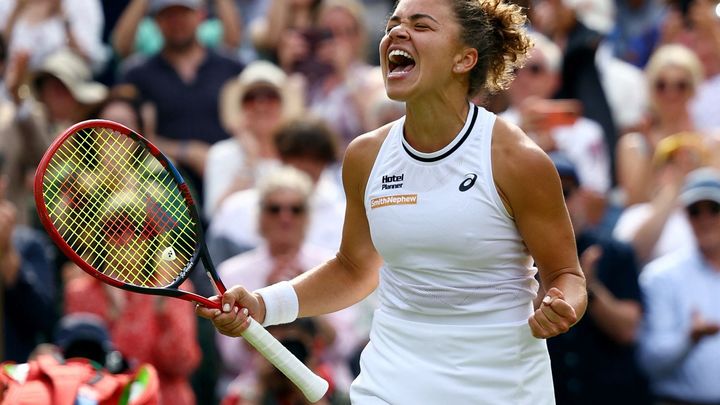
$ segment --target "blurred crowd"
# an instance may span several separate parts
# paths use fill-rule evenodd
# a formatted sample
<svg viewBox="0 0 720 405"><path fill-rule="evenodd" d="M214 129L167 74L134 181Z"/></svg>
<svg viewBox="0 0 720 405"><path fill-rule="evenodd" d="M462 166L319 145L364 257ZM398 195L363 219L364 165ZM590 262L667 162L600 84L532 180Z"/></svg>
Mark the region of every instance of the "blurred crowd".
<svg viewBox="0 0 720 405"><path fill-rule="evenodd" d="M303 404L303 396L244 341L221 336L184 301L133 294L105 286L61 255L43 232L35 211L32 184L35 167L54 138L71 124L94 117L116 121L146 136L177 164L201 208L209 250L224 282L254 289L291 278L334 256L339 245L345 205L338 164L348 143L358 135L403 116L404 105L386 97L376 49L394 2L387 0L1 0L0 5L0 298L3 310L0 360L22 363L42 353L86 355L112 370L150 364L157 370L161 404ZM548 340L558 404L720 404L720 134L720 6L716 0L513 0L526 9L535 47L507 91L480 95L473 101L522 128L555 161L575 231L590 298L588 313L570 333ZM349 384L358 373L358 354L367 341L375 297L371 297L345 311L270 329L293 353L332 384L323 404L346 404ZM201 270L184 287L208 296L215 291ZM97 344L90 350L67 350L71 339ZM86 335L88 318L105 332Z"/></svg>

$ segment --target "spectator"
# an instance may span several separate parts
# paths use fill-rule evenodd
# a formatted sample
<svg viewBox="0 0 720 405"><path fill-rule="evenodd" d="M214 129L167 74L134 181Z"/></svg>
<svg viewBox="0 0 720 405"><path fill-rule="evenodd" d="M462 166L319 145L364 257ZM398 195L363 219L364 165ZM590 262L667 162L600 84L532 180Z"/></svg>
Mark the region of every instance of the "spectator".
<svg viewBox="0 0 720 405"><path fill-rule="evenodd" d="M639 369L635 359L635 351L642 314L641 294L638 279L639 269L631 245L614 240L599 238L588 222L587 208L583 200L584 187L574 164L563 154L555 152L550 155L559 173L565 199L575 233L579 256L587 283L589 302L586 315L567 333L548 340L548 348L551 358L556 399L557 404L596 404L633 405L650 404L647 382Z"/></svg>
<svg viewBox="0 0 720 405"><path fill-rule="evenodd" d="M34 70L40 67L45 59L58 51L68 49L80 55L95 73L103 68L109 54L102 41L102 32L104 24L101 0L39 0L35 1L19 0L5 0L0 3L0 28L12 55L18 52L28 52L30 56L30 69Z"/></svg>
<svg viewBox="0 0 720 405"><path fill-rule="evenodd" d="M311 36L316 23L318 14L322 0L270 0L265 15L253 21L250 27L251 35L254 46L259 53L270 59L277 57L281 66L286 67L282 65L279 47L284 44L289 46L285 48L291 52L303 53L307 51L307 35ZM285 40L288 31L293 32L288 41Z"/></svg>
<svg viewBox="0 0 720 405"><path fill-rule="evenodd" d="M274 170L261 179L258 185L259 205L258 229L262 240L258 247L222 262L218 269L221 277L228 286L241 283L258 289L279 281L289 280L332 257L334 252L308 244L305 237L311 214L308 209L313 190L312 181L307 174L286 165ZM336 388L347 393L351 379L348 367L348 357L358 345L368 337L354 324L357 317L355 309L347 310L318 318L319 341L317 356L333 369L332 379ZM230 377L240 376L236 383L252 384L257 375L244 345L238 345L238 340L217 334L217 343L223 358L226 374Z"/></svg>
<svg viewBox="0 0 720 405"><path fill-rule="evenodd" d="M720 315L720 297L717 293L720 287L720 174L716 169L702 168L689 173L679 197L697 240L697 246L662 257L647 265L640 277L640 281L646 304L646 313L640 341L640 362L650 375L652 389L661 404L681 404L720 403L720 387L717 383L717 377L720 373Z"/></svg>
<svg viewBox="0 0 720 405"><path fill-rule="evenodd" d="M0 153L5 156L5 170L7 185L6 198L15 205L17 212L17 224L30 225L35 211L32 189L28 180L34 173L37 165L45 151L52 141L51 133L42 130L43 116L38 104L29 97L20 98L20 93L27 97L27 87L20 91L22 76L26 68L27 60L27 55L18 54L10 60L6 59L7 55L4 43L0 36L0 78L4 79L0 83Z"/></svg>
<svg viewBox="0 0 720 405"><path fill-rule="evenodd" d="M295 167L310 175L314 183L313 194L310 201L310 222L307 234L307 241L316 246L335 251L339 245L344 212L344 198L338 180L337 168L333 165L337 155L337 146L335 134L321 120L314 118L301 118L290 121L281 127L275 137L276 146L282 163ZM215 261L222 261L243 251L258 246L261 240L256 227L258 214L258 190L254 188L235 193L226 199L213 218L208 232L210 252Z"/></svg>
<svg viewBox="0 0 720 405"><path fill-rule="evenodd" d="M54 340L60 354L66 359L79 357L91 360L101 367L112 373L118 373L127 371L128 364L119 352L115 348L104 320L93 314L77 313L64 316L59 321Z"/></svg>
<svg viewBox="0 0 720 405"><path fill-rule="evenodd" d="M197 193L198 200L202 204L202 178L205 168L207 152L211 144L229 137L220 122L218 102L220 92L223 85L243 69L239 62L225 57L199 43L196 37L197 28L203 19L202 0L150 0L149 9L163 35L164 43L161 52L128 69L121 82L133 84L140 92L142 98L152 103L157 111L157 124L155 142L164 153L176 161Z"/></svg>
<svg viewBox="0 0 720 405"><path fill-rule="evenodd" d="M702 67L698 59L690 49L680 45L666 45L659 48L652 56L645 69L646 75L645 82L650 94L651 109L649 113L650 125L644 131L624 134L617 143L617 171L618 185L623 194L626 206L650 200L654 196L652 188L655 184L651 179L651 161L658 142L670 135L684 131L694 131L695 126L690 115L689 102L703 78Z"/></svg>
<svg viewBox="0 0 720 405"><path fill-rule="evenodd" d="M549 100L561 85L559 73L562 61L561 49L546 37L538 33L532 33L535 46L531 52L526 66L518 70L516 78L508 89L510 108L500 115L518 125L547 152L562 151L576 166L584 188L599 198L603 198L611 187L609 156L602 129L596 122L581 116L581 107L575 99L571 102ZM567 115L559 121L554 119L559 114Z"/></svg>
<svg viewBox="0 0 720 405"><path fill-rule="evenodd" d="M191 303L162 297L128 292L108 285L76 269L79 274L70 279L65 287L65 314L86 313L95 314L107 324L114 346L132 364L149 363L157 369L160 385L160 405L191 405L197 403L190 385L190 376L199 364L201 354L197 336L197 323ZM192 291L192 286L187 280L180 288Z"/></svg>
<svg viewBox="0 0 720 405"><path fill-rule="evenodd" d="M341 138L341 151L355 137L370 129L363 125L363 101L373 89L373 78L369 76L374 74L381 78L381 74L365 61L365 52L368 35L364 20L365 10L359 0L324 0L320 8L317 24L318 29L328 36L318 43L314 56L319 64L328 67L326 72L318 81L310 77L308 100L310 110L326 121Z"/></svg>
<svg viewBox="0 0 720 405"><path fill-rule="evenodd" d="M274 134L283 122L291 117L299 115L302 105L299 94L295 93L293 83L279 67L267 61L256 61L247 66L235 81L226 86L221 97L221 107L225 116L225 124L234 137L216 143L210 148L205 176L205 216L211 220L212 215L226 197L236 191L252 187L257 178L279 164L278 154L274 141Z"/></svg>
<svg viewBox="0 0 720 405"><path fill-rule="evenodd" d="M632 89L641 77L641 72L616 58L605 48L601 48L606 30L612 28L614 7L611 0L590 1L576 0L543 0L534 10L531 15L534 26L562 47L563 57L561 72L561 86L554 97L564 99L579 99L582 105L582 114L601 125L610 156L611 168L614 174L615 147L619 133L624 132L624 127L633 127L641 117L645 106L644 93Z"/></svg>
<svg viewBox="0 0 720 405"><path fill-rule="evenodd" d="M79 56L68 50L61 50L48 57L37 71L33 72L32 88L38 101L42 104L47 116L47 130L53 137L73 124L94 117L100 104L104 101L108 93L107 87L100 83L93 81L92 74L87 65Z"/></svg>
<svg viewBox="0 0 720 405"><path fill-rule="evenodd" d="M164 38L157 24L152 17L147 15L153 0L131 0L121 15L111 34L111 41L116 54L122 59L126 59L132 56L147 57L155 54L163 48ZM204 19L197 28L198 41L206 46L231 53L239 46L242 36L239 12L233 0L211 0L217 17ZM199 2L178 2L193 5Z"/></svg>
<svg viewBox="0 0 720 405"><path fill-rule="evenodd" d="M53 326L57 317L55 308L56 292L55 274L52 264L51 251L42 236L29 228L16 223L16 206L5 198L5 194L7 183L3 167L3 155L0 153L0 303L2 307L2 342L0 358L21 363L27 361L31 353L39 343L49 342Z"/></svg>

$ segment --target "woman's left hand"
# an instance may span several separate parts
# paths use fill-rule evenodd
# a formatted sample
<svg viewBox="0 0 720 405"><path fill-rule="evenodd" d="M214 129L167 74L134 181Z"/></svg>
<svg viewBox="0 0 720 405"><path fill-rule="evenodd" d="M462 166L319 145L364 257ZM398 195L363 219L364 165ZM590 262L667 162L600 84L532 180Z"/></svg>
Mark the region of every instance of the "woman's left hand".
<svg viewBox="0 0 720 405"><path fill-rule="evenodd" d="M528 320L533 336L545 339L567 332L573 324L577 322L577 315L573 307L566 301L563 293L557 288L553 287L547 293L540 306Z"/></svg>

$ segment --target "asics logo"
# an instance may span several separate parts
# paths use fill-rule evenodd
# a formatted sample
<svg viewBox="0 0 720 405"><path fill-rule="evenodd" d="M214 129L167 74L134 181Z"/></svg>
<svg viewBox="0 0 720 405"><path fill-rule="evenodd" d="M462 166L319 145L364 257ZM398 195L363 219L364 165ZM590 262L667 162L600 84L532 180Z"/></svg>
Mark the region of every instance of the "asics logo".
<svg viewBox="0 0 720 405"><path fill-rule="evenodd" d="M459 186L459 191L464 192L472 188L476 181L478 176L474 173L469 173L465 175L465 179L463 180Z"/></svg>

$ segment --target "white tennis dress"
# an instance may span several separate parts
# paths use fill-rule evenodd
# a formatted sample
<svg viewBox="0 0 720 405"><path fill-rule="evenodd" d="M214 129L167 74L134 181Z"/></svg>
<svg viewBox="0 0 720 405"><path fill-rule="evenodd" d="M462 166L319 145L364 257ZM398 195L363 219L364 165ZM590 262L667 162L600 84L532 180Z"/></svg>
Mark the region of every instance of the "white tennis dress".
<svg viewBox="0 0 720 405"><path fill-rule="evenodd" d="M361 357L361 373L351 386L352 404L427 404L450 405L477 404L554 404L550 363L545 341L532 337L527 321L538 286L531 258L494 185L491 164L491 137L496 115L471 104L465 125L452 142L435 153L419 153L406 143L403 136L404 117L395 124L381 147L367 184L365 202L373 242L385 260L378 287L380 306L374 317L370 340Z"/></svg>

